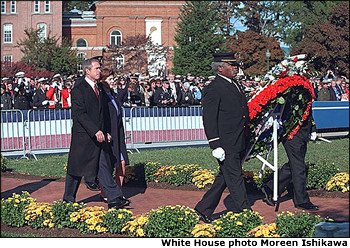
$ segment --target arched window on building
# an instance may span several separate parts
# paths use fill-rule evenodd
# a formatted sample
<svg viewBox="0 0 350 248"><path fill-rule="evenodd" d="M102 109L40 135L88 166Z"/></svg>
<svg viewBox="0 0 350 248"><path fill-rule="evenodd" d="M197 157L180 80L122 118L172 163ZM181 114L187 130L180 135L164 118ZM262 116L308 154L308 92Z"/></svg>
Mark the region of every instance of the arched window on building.
<svg viewBox="0 0 350 248"><path fill-rule="evenodd" d="M76 47L87 47L87 41L85 39L81 38L77 40L76 43Z"/></svg>
<svg viewBox="0 0 350 248"><path fill-rule="evenodd" d="M86 58L86 53L84 52L79 52L77 55L78 58L81 59L81 64L80 62L77 66L77 70L78 74L83 74L82 63Z"/></svg>
<svg viewBox="0 0 350 248"><path fill-rule="evenodd" d="M115 30L111 32L110 37L110 45L121 45L122 41L122 34L119 30Z"/></svg>
<svg viewBox="0 0 350 248"><path fill-rule="evenodd" d="M117 56L113 56L112 59L112 68L115 69L120 69L124 64L124 56L122 55L115 55Z"/></svg>

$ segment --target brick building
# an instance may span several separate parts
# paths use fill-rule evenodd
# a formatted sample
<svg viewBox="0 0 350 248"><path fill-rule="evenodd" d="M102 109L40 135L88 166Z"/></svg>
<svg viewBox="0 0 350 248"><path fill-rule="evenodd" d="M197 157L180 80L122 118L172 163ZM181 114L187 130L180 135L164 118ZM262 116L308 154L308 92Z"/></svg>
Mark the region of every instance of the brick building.
<svg viewBox="0 0 350 248"><path fill-rule="evenodd" d="M43 30L42 35L46 37L49 33L57 37L66 37L72 41L72 48L76 50L79 57L89 58L102 55L108 45L121 43L127 36L134 36L138 34L151 36L153 42L169 47L170 51L175 45L174 38L175 32L175 28L179 19L180 9L185 3L185 1L96 1L89 11L82 11L75 9L69 12L62 12L62 1L1 1L1 24L2 28L1 43L1 61L11 61L16 62L20 60L22 55L19 49L14 46L25 37L24 29L30 27L36 29L42 26ZM172 61L169 61L169 53L166 58L159 63L164 67L169 70L172 66ZM123 57L114 58L121 63L126 63L128 59ZM78 65L78 70L82 68Z"/></svg>
<svg viewBox="0 0 350 248"><path fill-rule="evenodd" d="M15 47L19 41L25 39L24 28L42 29L41 35L46 38L49 34L58 38L62 36L62 1L1 1L1 28L2 32L1 37L1 61L8 61L15 62L20 60L23 55L22 54L18 47Z"/></svg>
<svg viewBox="0 0 350 248"><path fill-rule="evenodd" d="M78 50L78 56L88 58L96 56L101 56L105 50L107 45L119 44L125 37L134 36L138 34L151 36L153 42L172 48L175 44L174 40L175 28L179 19L180 9L186 1L98 1L92 6L91 11L80 11L75 9L67 13L63 13L63 36L67 37L72 40L73 48ZM172 62L164 60L159 62L168 69L172 67ZM128 58L119 57L115 59L125 63Z"/></svg>

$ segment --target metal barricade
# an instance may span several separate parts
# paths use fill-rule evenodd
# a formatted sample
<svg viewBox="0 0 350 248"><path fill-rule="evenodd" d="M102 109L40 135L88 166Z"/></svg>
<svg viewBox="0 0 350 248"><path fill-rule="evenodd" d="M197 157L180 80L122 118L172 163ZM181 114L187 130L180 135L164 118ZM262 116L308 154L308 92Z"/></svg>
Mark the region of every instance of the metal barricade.
<svg viewBox="0 0 350 248"><path fill-rule="evenodd" d="M131 139L133 144L150 143L175 142L192 141L190 142L199 141L206 141L206 138L202 122L202 106L190 106L188 107L181 107L159 108L155 107L151 108L147 107L133 107L131 110L131 118L132 134Z"/></svg>
<svg viewBox="0 0 350 248"><path fill-rule="evenodd" d="M49 109L41 110L33 109L28 111L28 121L29 143L29 152L35 156L34 152L40 150L54 150L61 149L66 152L70 147L72 122L70 109Z"/></svg>
<svg viewBox="0 0 350 248"><path fill-rule="evenodd" d="M18 151L24 154L23 155L22 158L28 158L26 155L27 138L26 131L25 126L26 128L26 122L24 113L20 110L14 109L16 110L1 110L1 152L13 152Z"/></svg>
<svg viewBox="0 0 350 248"><path fill-rule="evenodd" d="M138 149L134 147L133 140L132 121L131 112L131 108L125 107L121 107L121 111L123 124L124 128L125 136L125 144L126 142L128 152L133 153L132 150L136 150L139 154L139 150Z"/></svg>

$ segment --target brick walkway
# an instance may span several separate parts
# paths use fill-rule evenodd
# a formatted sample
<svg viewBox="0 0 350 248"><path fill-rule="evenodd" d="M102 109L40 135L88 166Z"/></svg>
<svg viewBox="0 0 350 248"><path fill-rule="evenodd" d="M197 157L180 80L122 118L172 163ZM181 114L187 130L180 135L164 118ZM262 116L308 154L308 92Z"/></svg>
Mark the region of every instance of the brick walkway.
<svg viewBox="0 0 350 248"><path fill-rule="evenodd" d="M193 208L203 195L205 191L192 191L144 188L135 188L127 187L123 189L125 196L129 198L132 202L127 208L135 214L145 213L160 206L171 205L185 205ZM1 198L8 198L14 193L21 193L21 191L28 191L32 197L36 198L38 202L46 202L53 203L53 201L62 199L64 188L64 182L61 180L58 181L49 179L44 179L34 180L4 177L1 177ZM340 222L345 221L349 222L349 198L327 198L311 197L311 201L320 207L320 210L312 213L318 214L323 217L329 217ZM266 205L262 200L262 195L248 195L252 205L252 209L264 217L264 223L270 223L274 221L276 215L275 208ZM87 190L84 184L81 184L77 195L77 201L82 201L86 202L88 206L104 206L107 210L107 204L102 202L99 196L99 192L95 192ZM227 210L227 206L233 206L226 192L222 198L220 203L214 214L214 219ZM301 211L294 208L292 199L282 199L277 213L284 211Z"/></svg>

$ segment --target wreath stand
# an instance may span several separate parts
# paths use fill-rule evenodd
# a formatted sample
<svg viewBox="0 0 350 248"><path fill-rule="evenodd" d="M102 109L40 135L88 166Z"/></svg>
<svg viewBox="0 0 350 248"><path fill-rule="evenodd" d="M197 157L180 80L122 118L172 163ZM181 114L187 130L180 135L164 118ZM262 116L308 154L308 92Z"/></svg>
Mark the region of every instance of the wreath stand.
<svg viewBox="0 0 350 248"><path fill-rule="evenodd" d="M249 156L249 155L258 139L263 132L263 128L266 124L267 121L272 117L273 121L273 125L272 126L273 130L272 135L272 145L267 152L266 157L267 158L263 158L260 154L256 155L256 159L257 157L263 164L260 172L259 173L259 178L262 178L265 169L267 165L273 172L273 200L276 204L275 212L276 211L278 211L278 156L278 118L282 116L284 110L285 104L285 102L282 106L280 112L274 113L276 109L279 104L277 103L274 108L273 110L268 116L265 122L264 122L255 139L255 141L246 155L245 159L242 161L245 161ZM267 160L272 149L273 149L273 164L267 161Z"/></svg>

